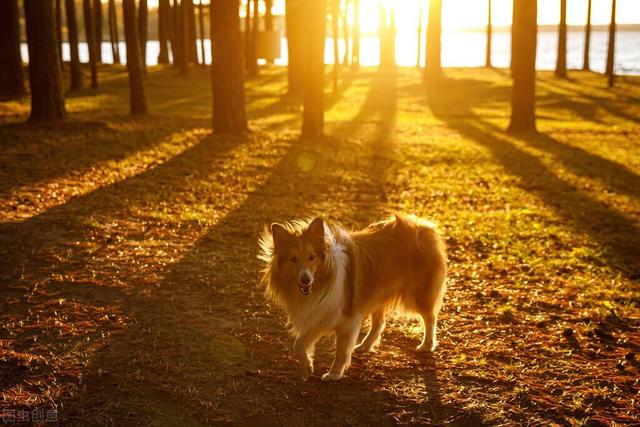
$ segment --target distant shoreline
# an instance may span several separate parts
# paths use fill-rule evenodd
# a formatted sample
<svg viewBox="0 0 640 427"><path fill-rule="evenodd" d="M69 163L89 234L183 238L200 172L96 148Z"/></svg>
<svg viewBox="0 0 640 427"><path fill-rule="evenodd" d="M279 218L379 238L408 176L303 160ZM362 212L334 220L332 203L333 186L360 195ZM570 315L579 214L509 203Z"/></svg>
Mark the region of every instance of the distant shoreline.
<svg viewBox="0 0 640 427"><path fill-rule="evenodd" d="M633 31L640 31L640 24L616 24L616 32ZM486 26L480 27L465 29L455 29L449 30L443 29L444 32L450 31L461 32L486 32ZM538 31L557 31L559 25L538 25ZM498 32L511 32L511 25L508 26L493 26L491 31ZM609 25L599 25L591 25L592 31L609 31ZM584 31L586 27L585 25L568 25L568 31Z"/></svg>

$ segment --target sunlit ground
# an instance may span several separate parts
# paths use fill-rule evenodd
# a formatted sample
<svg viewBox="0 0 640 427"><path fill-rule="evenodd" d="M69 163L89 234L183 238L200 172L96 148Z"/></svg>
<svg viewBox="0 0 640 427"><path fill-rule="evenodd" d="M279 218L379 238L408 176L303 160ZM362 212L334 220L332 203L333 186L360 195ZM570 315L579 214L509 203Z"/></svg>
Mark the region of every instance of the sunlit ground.
<svg viewBox="0 0 640 427"><path fill-rule="evenodd" d="M229 422L242 425L380 423L536 424L629 423L640 422L637 406L640 335L639 284L640 274L640 80L624 76L611 91L597 74L575 73L566 82L541 71L538 86L539 136L506 137L510 79L503 71L448 69L446 82L425 88L416 69L381 72L371 68L341 77L339 94L326 93L327 139L313 146L297 141L301 107L286 100L286 70L269 68L247 83L251 135L241 138L210 136L211 99L208 70L192 68L190 79L180 79L172 68L149 68L147 87L151 116L129 118L126 70L102 66L101 89L66 98L71 120L54 128L26 126L28 99L0 104L0 283L4 289L0 307L0 380L4 405L14 408L57 407L63 420L80 424L194 424ZM430 358L414 352L421 329L410 319L392 318L377 354L356 356L343 382L324 384L318 379L330 363L331 341L320 342L314 377L307 383L300 382L282 314L267 304L258 283L257 236L266 222L318 214L357 229L394 209L435 218L445 232L450 258L450 282L441 321L439 350Z"/></svg>

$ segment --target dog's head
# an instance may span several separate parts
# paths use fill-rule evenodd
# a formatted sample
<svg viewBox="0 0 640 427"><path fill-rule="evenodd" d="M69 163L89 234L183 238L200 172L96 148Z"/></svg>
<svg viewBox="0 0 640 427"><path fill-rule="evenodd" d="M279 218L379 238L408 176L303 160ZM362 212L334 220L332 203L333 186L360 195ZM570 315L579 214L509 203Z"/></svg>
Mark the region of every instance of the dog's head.
<svg viewBox="0 0 640 427"><path fill-rule="evenodd" d="M285 226L278 224L272 224L270 228L273 240L274 253L283 285L297 286L302 295L311 295L313 285L323 273L325 260L326 242L324 221L320 218L315 218L300 234L292 232Z"/></svg>

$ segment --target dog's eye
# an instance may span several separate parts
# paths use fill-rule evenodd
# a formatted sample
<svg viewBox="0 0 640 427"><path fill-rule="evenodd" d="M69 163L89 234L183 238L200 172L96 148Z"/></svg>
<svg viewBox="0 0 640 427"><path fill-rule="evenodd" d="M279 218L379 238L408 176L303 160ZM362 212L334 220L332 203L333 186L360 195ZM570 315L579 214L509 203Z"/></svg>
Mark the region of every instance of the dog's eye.
<svg viewBox="0 0 640 427"><path fill-rule="evenodd" d="M315 259L315 255L314 254L310 254L312 255L309 255L309 261L313 261Z"/></svg>
<svg viewBox="0 0 640 427"><path fill-rule="evenodd" d="M291 262L293 263L297 263L297 258L294 256L293 255L290 259Z"/></svg>

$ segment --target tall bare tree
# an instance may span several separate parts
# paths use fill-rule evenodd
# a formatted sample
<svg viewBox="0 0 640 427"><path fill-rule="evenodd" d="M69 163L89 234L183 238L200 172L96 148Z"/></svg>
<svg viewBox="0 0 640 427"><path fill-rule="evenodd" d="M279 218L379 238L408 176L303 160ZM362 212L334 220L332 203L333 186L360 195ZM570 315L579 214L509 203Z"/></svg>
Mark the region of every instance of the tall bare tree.
<svg viewBox="0 0 640 427"><path fill-rule="evenodd" d="M212 64L211 71L213 98L213 111L212 124L214 133L227 133L238 134L247 131L247 124L245 98L243 57L242 53L242 41L240 29L239 6L239 0L212 1L210 10L211 46Z"/></svg>
<svg viewBox="0 0 640 427"><path fill-rule="evenodd" d="M588 71L590 70L590 64L589 66L590 58L591 31L591 28L592 0L587 0L587 18L585 28L585 42L584 49L583 66L583 70Z"/></svg>
<svg viewBox="0 0 640 427"><path fill-rule="evenodd" d="M537 35L537 0L514 0L514 10L512 28L512 70L513 84L511 100L511 119L508 131L513 133L528 132L535 132L536 128L535 119L535 70Z"/></svg>
<svg viewBox="0 0 640 427"><path fill-rule="evenodd" d="M170 4L169 0L160 0L158 8L158 30L159 46L158 64L169 64L169 51L168 47L170 22Z"/></svg>
<svg viewBox="0 0 640 427"><path fill-rule="evenodd" d="M147 64L146 55L147 50L148 30L148 4L147 0L139 0L138 19L138 24L137 26L139 34L140 52L143 70L145 73Z"/></svg>
<svg viewBox="0 0 640 427"><path fill-rule="evenodd" d="M118 26L117 11L115 4L115 0L109 0L108 4L109 26L110 39L112 51L113 60L114 64L121 64L119 45Z"/></svg>
<svg viewBox="0 0 640 427"><path fill-rule="evenodd" d="M29 74L31 93L31 110L29 122L57 121L66 119L66 111L64 102L56 34L54 13L53 0L24 0L26 27L29 55Z"/></svg>
<svg viewBox="0 0 640 427"><path fill-rule="evenodd" d="M75 0L65 0L66 18L68 34L68 39L70 51L70 91L76 91L82 89L83 85L83 79L79 56L78 39L78 29L76 17L75 4Z"/></svg>
<svg viewBox="0 0 640 427"><path fill-rule="evenodd" d="M170 36L171 48L173 59L173 65L180 69L183 67L182 54L182 15L179 0L172 0L171 13L171 23ZM186 55L185 60L186 62Z"/></svg>
<svg viewBox="0 0 640 427"><path fill-rule="evenodd" d="M83 0L83 8L84 14L83 14L85 30L85 36L88 48L90 69L91 73L91 88L98 88L98 82L96 50L94 19L91 0Z"/></svg>
<svg viewBox="0 0 640 427"><path fill-rule="evenodd" d="M18 0L4 0L0 2L0 65L0 96L20 96L25 94L24 82L22 68L22 62L20 50L20 32L19 21Z"/></svg>
<svg viewBox="0 0 640 427"><path fill-rule="evenodd" d="M487 0L488 6L487 30L486 33L486 47L485 66L491 69L492 65L492 61L491 57L492 53L492 0Z"/></svg>
<svg viewBox="0 0 640 427"><path fill-rule="evenodd" d="M426 52L426 57L425 76L427 79L436 78L442 75L441 60L441 34L442 4L442 0L429 0L429 13L427 29Z"/></svg>
<svg viewBox="0 0 640 427"><path fill-rule="evenodd" d="M341 10L342 26L342 30L345 49L344 50L342 62L343 65L348 66L350 57L350 39L348 22L349 0L344 0L343 4L344 6Z"/></svg>
<svg viewBox="0 0 640 427"><path fill-rule="evenodd" d="M340 64L339 55L339 31L340 9L340 0L331 0L331 16L332 30L333 52L334 60L332 77L333 85L333 92L337 94L338 88L339 68Z"/></svg>
<svg viewBox="0 0 640 427"><path fill-rule="evenodd" d="M380 44L380 66L388 68L396 65L395 56L395 41L396 37L395 14L393 4L388 8L384 5L381 4L379 9L380 15L380 26L379 30Z"/></svg>
<svg viewBox="0 0 640 427"><path fill-rule="evenodd" d="M257 49L258 35L260 30L259 25L259 0L253 0L252 15L253 24L252 22L251 41L251 46L250 55L248 59L248 67L249 75L254 76L258 75L258 53Z"/></svg>
<svg viewBox="0 0 640 427"><path fill-rule="evenodd" d="M56 28L57 44L59 51L60 60L61 68L64 68L63 64L62 47L63 43L62 34L62 15L61 17L62 11L61 0L55 0L55 16Z"/></svg>
<svg viewBox="0 0 640 427"><path fill-rule="evenodd" d="M199 0L198 7L199 32L201 64L204 66L206 64L205 49L205 39L204 16L204 10L203 1Z"/></svg>
<svg viewBox="0 0 640 427"><path fill-rule="evenodd" d="M103 13L102 4L101 0L94 0L93 3L94 17L95 39L96 58L97 62L102 63L102 53L103 31Z"/></svg>
<svg viewBox="0 0 640 427"><path fill-rule="evenodd" d="M286 32L288 56L288 95L294 98L302 98L304 90L304 75L305 35L306 34L304 25L303 16L305 5L304 0L286 0Z"/></svg>
<svg viewBox="0 0 640 427"><path fill-rule="evenodd" d="M264 20L265 24L265 32L274 32L273 15L273 0L265 0L265 16ZM266 59L268 63L274 63L275 57L271 54L271 50L269 48L269 55Z"/></svg>
<svg viewBox="0 0 640 427"><path fill-rule="evenodd" d="M352 65L352 69L357 70L360 64L360 0L354 0L354 16L353 37L352 58L351 63Z"/></svg>
<svg viewBox="0 0 640 427"><path fill-rule="evenodd" d="M144 83L144 77L139 40L139 32L137 26L135 0L123 0L123 6L124 24L126 44L127 67L129 78L130 100L131 115L147 114L147 107Z"/></svg>
<svg viewBox="0 0 640 427"><path fill-rule="evenodd" d="M606 66L606 75L608 78L608 86L611 87L614 85L614 78L615 70L614 66L615 58L615 44L616 22L616 0L612 0L611 14L611 18L609 28L609 33L608 50Z"/></svg>
<svg viewBox="0 0 640 427"><path fill-rule="evenodd" d="M174 63L179 69L181 75L186 76L188 73L188 38L187 33L188 11L186 4L186 0L182 0L179 4L178 0L175 0L174 5L174 16L175 44L177 48L174 52ZM173 43L172 45L172 51L173 49Z"/></svg>
<svg viewBox="0 0 640 427"><path fill-rule="evenodd" d="M191 63L198 64L198 57L197 34L196 18L195 13L195 9L193 0L186 0L185 6L186 6L187 18L187 33L188 55L188 61Z"/></svg>
<svg viewBox="0 0 640 427"><path fill-rule="evenodd" d="M302 129L301 136L306 139L321 137L324 132L324 55L326 8L326 0L305 0L305 6L303 10L303 26L306 30L306 46L304 64L304 105Z"/></svg>
<svg viewBox="0 0 640 427"><path fill-rule="evenodd" d="M558 38L558 47L556 68L555 73L557 77L563 78L567 78L567 0L560 0L560 20Z"/></svg>
<svg viewBox="0 0 640 427"><path fill-rule="evenodd" d="M419 69L421 65L422 45L422 37L423 17L424 13L423 12L423 6L424 2L423 0L419 0L418 22L417 35L417 54L416 65Z"/></svg>

